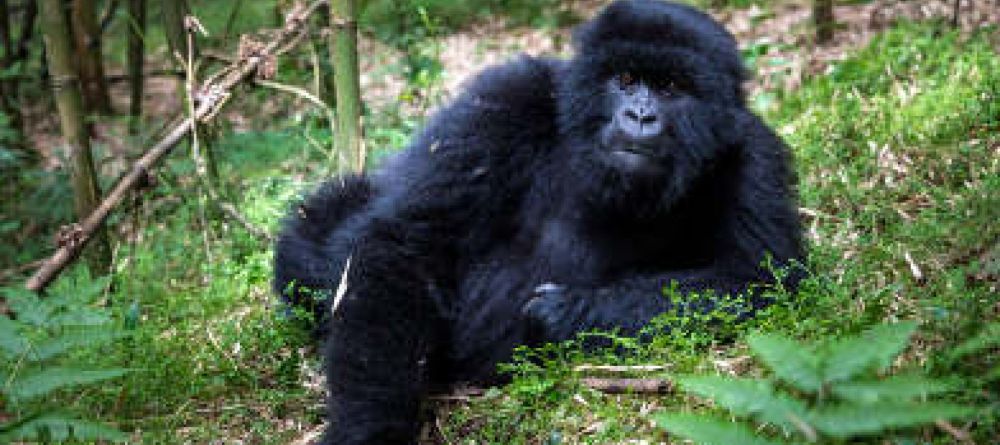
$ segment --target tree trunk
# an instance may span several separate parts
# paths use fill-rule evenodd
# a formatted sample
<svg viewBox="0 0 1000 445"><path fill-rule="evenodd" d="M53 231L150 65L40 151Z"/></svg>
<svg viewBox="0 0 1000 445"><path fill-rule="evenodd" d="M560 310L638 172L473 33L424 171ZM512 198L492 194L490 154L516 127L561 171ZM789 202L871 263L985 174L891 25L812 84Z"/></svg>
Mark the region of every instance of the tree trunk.
<svg viewBox="0 0 1000 445"><path fill-rule="evenodd" d="M89 215L97 206L100 194L90 148L88 130L85 124L77 73L74 68L73 44L61 0L41 0L41 25L57 108L59 113L74 195L75 211L80 220ZM110 252L106 231L100 230L93 234L91 244L84 254L93 273L98 274L106 273L110 264Z"/></svg>
<svg viewBox="0 0 1000 445"><path fill-rule="evenodd" d="M174 55L179 55L183 60L187 60L188 54L188 39L184 21L186 16L190 15L190 9L186 0L162 0L161 6L164 30L166 34L169 46L171 52L170 59L172 63L178 63ZM195 58L197 58L197 47L193 48Z"/></svg>
<svg viewBox="0 0 1000 445"><path fill-rule="evenodd" d="M34 24L37 14L37 4L35 0L26 0L23 5L24 13L22 20L22 26L20 36L17 43L16 56L16 60L24 60L29 56L31 39L33 35Z"/></svg>
<svg viewBox="0 0 1000 445"><path fill-rule="evenodd" d="M954 0L953 6L952 23L952 28L958 28L960 24L961 6L961 0Z"/></svg>
<svg viewBox="0 0 1000 445"><path fill-rule="evenodd" d="M346 163L346 167L354 171L360 171L364 169L365 156L362 141L360 85L357 46L357 22L358 4L357 0L332 0L330 4L330 21L333 27L331 49L334 69L337 111L337 133L335 137L337 150L342 153Z"/></svg>
<svg viewBox="0 0 1000 445"><path fill-rule="evenodd" d="M816 28L816 42L820 44L828 42L832 39L834 31L835 23L833 4L833 0L813 0L813 21Z"/></svg>
<svg viewBox="0 0 1000 445"><path fill-rule="evenodd" d="M13 134L9 141L1 141L7 143L28 159L33 161L37 158L34 151L28 150L23 138L23 117L20 111L19 100L19 84L17 76L10 76L0 77L0 110L6 117L8 125ZM7 0L0 0L0 43L2 47L3 54L0 60L0 70L7 72L17 60L17 50L12 34L11 19Z"/></svg>
<svg viewBox="0 0 1000 445"><path fill-rule="evenodd" d="M76 51L76 56L86 110L92 113L105 114L111 114L112 110L110 97L105 77L102 57L101 28L98 22L96 6L94 0L72 0L72 29Z"/></svg>
<svg viewBox="0 0 1000 445"><path fill-rule="evenodd" d="M315 44L318 62L318 91L313 92L319 97L328 105L331 107L336 107L336 82L331 57L332 53L332 49L331 45L332 41L330 37L323 38L323 34L320 34L320 38L316 39ZM330 20L331 16L330 12L329 5L320 6L317 16L317 26L323 30L330 30Z"/></svg>
<svg viewBox="0 0 1000 445"><path fill-rule="evenodd" d="M130 124L129 129L131 134L137 134L142 111L144 52L144 41L146 26L146 0L129 0L128 9L130 20L128 40L128 66L131 90L130 105Z"/></svg>
<svg viewBox="0 0 1000 445"><path fill-rule="evenodd" d="M101 17L99 24L100 29L102 33L108 30L113 22L116 16L117 11L119 4L118 0L109 0L106 9L104 13Z"/></svg>

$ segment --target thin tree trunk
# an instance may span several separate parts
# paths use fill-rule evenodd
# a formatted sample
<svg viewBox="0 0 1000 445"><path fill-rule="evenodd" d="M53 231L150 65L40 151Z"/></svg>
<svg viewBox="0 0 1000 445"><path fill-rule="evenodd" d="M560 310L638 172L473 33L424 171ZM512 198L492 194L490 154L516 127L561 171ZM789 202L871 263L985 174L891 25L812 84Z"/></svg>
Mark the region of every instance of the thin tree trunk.
<svg viewBox="0 0 1000 445"><path fill-rule="evenodd" d="M813 0L813 21L816 28L816 41L820 44L828 42L832 39L834 33L835 21L833 5L833 0Z"/></svg>
<svg viewBox="0 0 1000 445"><path fill-rule="evenodd" d="M98 205L100 193L90 148L88 131L85 122L77 73L74 68L73 45L61 0L41 0L41 15L43 36L45 43L55 99L59 113L74 195L75 212L81 220L90 214ZM89 248L85 252L87 262L95 274L104 274L110 265L110 252L106 231L98 230L93 233Z"/></svg>
<svg viewBox="0 0 1000 445"><path fill-rule="evenodd" d="M332 0L330 4L330 21L333 27L331 47L334 69L338 125L336 139L337 150L342 153L349 169L361 172L364 168L365 156L362 141L360 85L357 46L357 22L358 4L357 0Z"/></svg>
<svg viewBox="0 0 1000 445"><path fill-rule="evenodd" d="M128 67L131 86L130 109L130 133L137 134L142 111L144 51L144 42L146 26L146 0L129 0L128 9L130 19L128 41Z"/></svg>
<svg viewBox="0 0 1000 445"><path fill-rule="evenodd" d="M335 107L336 103L336 82L332 62L332 40L328 37L324 39L322 33L320 38L316 40L316 48L318 61L319 81L318 83L319 91L313 92L318 96L329 106ZM320 29L329 31L331 14L329 5L323 5L317 15L317 23Z"/></svg>
<svg viewBox="0 0 1000 445"><path fill-rule="evenodd" d="M23 4L24 12L22 20L22 26L20 35L17 43L16 60L25 60L29 55L31 39L33 35L34 25L37 14L37 4L35 0L28 0Z"/></svg>
<svg viewBox="0 0 1000 445"><path fill-rule="evenodd" d="M180 56L183 61L187 59L189 51L188 44L187 32L185 28L185 17L190 14L190 9L186 0L162 0L161 6L164 30L166 34L171 53L170 57L172 62L177 62L175 55ZM197 48L193 48L195 57L197 59Z"/></svg>
<svg viewBox="0 0 1000 445"><path fill-rule="evenodd" d="M199 54L198 47L193 36L193 31L188 31L185 18L192 14L187 0L164 0L161 4L165 30L174 62L178 63L182 59L185 70L193 70L197 65ZM213 150L213 142L209 136L191 142L192 154L196 163L204 163L199 168L204 184L207 190L215 191L219 189L218 170L216 159ZM196 73L188 72L181 91L185 98L193 100L193 91L188 92L187 87L194 87ZM192 133L192 138L196 138L199 132L203 132L203 128L197 126ZM194 112L195 103L189 105L189 112Z"/></svg>
<svg viewBox="0 0 1000 445"><path fill-rule="evenodd" d="M96 6L94 0L72 0L72 30L76 47L76 55L85 105L87 110L92 113L108 114L112 112L110 96L105 78L102 56L101 29L97 17Z"/></svg>
<svg viewBox="0 0 1000 445"><path fill-rule="evenodd" d="M107 31L113 22L117 12L119 5L119 0L109 0L107 7L105 11L100 20L100 28L102 32Z"/></svg>
<svg viewBox="0 0 1000 445"><path fill-rule="evenodd" d="M0 79L0 110L7 118L9 127L14 133L12 140L8 141L18 152L23 153L28 160L36 160L35 151L27 150L23 138L23 117L20 111L19 102L19 82L17 76L9 75ZM12 67L17 59L15 44L13 40L10 14L7 0L0 0L0 39L2 46L3 54L0 60L0 70L7 71Z"/></svg>

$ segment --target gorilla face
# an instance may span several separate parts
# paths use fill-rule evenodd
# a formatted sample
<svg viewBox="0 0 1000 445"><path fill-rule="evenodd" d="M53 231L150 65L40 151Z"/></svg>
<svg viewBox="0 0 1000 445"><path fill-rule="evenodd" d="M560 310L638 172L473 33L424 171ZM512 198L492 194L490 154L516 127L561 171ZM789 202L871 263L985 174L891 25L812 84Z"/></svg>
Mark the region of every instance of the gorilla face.
<svg viewBox="0 0 1000 445"><path fill-rule="evenodd" d="M607 162L624 174L639 176L664 175L676 163L714 156L726 141L716 136L728 123L721 106L712 103L698 91L699 86L689 78L676 73L638 74L623 72L603 81L604 111L598 133L593 139L599 143L597 147Z"/></svg>
<svg viewBox="0 0 1000 445"><path fill-rule="evenodd" d="M635 206L636 202L649 203L649 211L663 210L686 192L700 175L711 174L711 165L724 156L733 142L734 110L742 109L744 102L741 84L745 77L733 37L707 15L686 6L656 1L631 0L614 3L592 21L580 28L575 37L576 55L564 68L559 94L559 123L564 142L570 145L576 172L593 179L580 182L593 185L586 199L602 212L610 207Z"/></svg>

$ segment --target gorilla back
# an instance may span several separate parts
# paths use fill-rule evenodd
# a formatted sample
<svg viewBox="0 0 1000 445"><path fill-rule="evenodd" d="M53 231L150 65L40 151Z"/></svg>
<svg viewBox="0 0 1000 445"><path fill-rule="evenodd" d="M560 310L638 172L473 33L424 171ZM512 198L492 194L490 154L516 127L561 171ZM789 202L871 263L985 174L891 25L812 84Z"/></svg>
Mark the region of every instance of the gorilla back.
<svg viewBox="0 0 1000 445"><path fill-rule="evenodd" d="M704 310L706 300L664 299L664 287L744 302L739 315L747 316L766 303L755 288L774 281L763 260L782 267L802 259L792 173L787 148L744 104L742 66L733 36L708 16L688 6L650 0L617 0L575 33L575 56L570 61L524 57L480 73L455 101L437 113L408 147L371 176L337 178L324 185L287 219L275 253L275 289L287 300L311 309L323 320L330 420L323 444L407 444L416 441L420 400L430 385L470 382L496 383L495 364L510 358L514 346L567 339L582 331L612 328L631 335L663 311ZM344 291L333 308L331 296L344 278Z"/></svg>

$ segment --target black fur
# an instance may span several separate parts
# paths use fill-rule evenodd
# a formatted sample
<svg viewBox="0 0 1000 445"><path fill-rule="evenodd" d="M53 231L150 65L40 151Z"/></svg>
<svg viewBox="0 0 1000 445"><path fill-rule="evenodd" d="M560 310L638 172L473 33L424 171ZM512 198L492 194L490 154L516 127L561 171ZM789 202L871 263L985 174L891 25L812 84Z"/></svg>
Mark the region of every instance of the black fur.
<svg viewBox="0 0 1000 445"><path fill-rule="evenodd" d="M568 61L524 57L480 74L454 102L440 111L410 146L372 176L336 179L325 185L290 217L276 248L275 287L285 298L316 310L329 324L326 351L331 425L322 444L414 444L421 398L429 385L459 382L496 383L495 364L509 358L515 345L564 340L584 330L616 328L634 334L655 315L680 308L663 296L663 288L674 282L682 292L713 289L718 298L740 294L750 297L746 313L763 303L749 287L772 279L761 263L769 254L775 264L786 265L802 257L790 160L784 144L755 116L746 110L741 85L745 75L732 36L712 19L690 7L649 0L616 1L576 34L577 56ZM650 78L665 76L676 80L685 93L663 102L671 137L653 148L659 174L634 175L613 165L599 140L613 113L603 84L624 70ZM313 306L316 293L328 304L350 256L345 293L330 318L327 306Z"/></svg>

